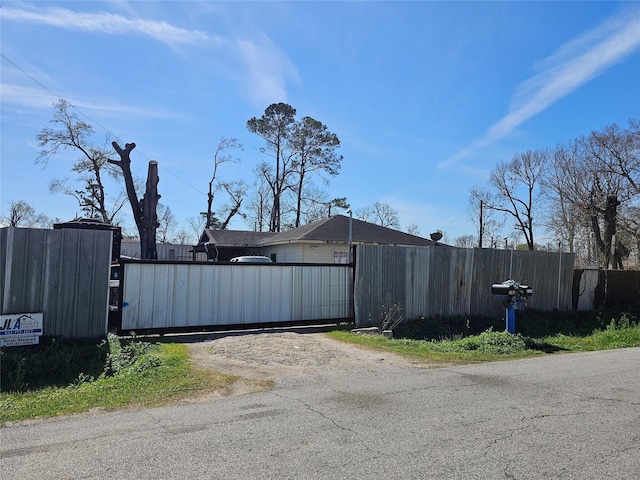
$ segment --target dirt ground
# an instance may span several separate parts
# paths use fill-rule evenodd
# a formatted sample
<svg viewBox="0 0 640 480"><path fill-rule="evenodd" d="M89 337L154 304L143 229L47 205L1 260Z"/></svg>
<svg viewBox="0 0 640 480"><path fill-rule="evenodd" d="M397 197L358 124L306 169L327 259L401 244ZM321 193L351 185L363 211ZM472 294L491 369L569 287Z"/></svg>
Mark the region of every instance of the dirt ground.
<svg viewBox="0 0 640 480"><path fill-rule="evenodd" d="M242 332L232 332L203 335L188 342L193 361L199 366L223 373L242 377L223 392L218 392L219 396L232 396L265 389L282 377L318 373L351 366L410 365L409 361L398 355L366 349L355 345L343 343L330 338L317 328L304 328L300 329L276 329Z"/></svg>

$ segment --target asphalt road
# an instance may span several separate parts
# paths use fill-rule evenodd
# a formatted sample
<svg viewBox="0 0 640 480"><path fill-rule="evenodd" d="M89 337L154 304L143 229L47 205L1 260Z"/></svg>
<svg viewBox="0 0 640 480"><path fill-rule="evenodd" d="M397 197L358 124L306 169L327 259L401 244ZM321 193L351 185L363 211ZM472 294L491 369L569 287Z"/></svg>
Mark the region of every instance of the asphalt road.
<svg viewBox="0 0 640 480"><path fill-rule="evenodd" d="M381 364L375 367L342 369L311 375L285 378L268 392L158 409L92 414L15 425L0 429L0 479L134 479L196 478L227 479L446 479L537 479L541 478L606 479L640 479L640 348L590 353L571 354L490 364L431 369Z"/></svg>

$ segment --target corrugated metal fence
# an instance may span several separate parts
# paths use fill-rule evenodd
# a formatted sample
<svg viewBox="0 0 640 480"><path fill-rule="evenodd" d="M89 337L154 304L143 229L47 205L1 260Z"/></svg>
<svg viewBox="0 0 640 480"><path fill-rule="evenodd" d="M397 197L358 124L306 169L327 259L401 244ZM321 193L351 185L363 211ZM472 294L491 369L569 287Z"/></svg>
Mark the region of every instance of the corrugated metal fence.
<svg viewBox="0 0 640 480"><path fill-rule="evenodd" d="M355 319L358 326L369 325L393 304L402 308L405 319L443 317L472 314L487 315L503 313L503 307L491 295L491 284L511 279L533 287L533 296L528 302L529 307L544 310L570 310L572 306L572 284L575 255L562 253L438 247L405 247L364 245L358 247L355 277Z"/></svg>
<svg viewBox="0 0 640 480"><path fill-rule="evenodd" d="M0 303L2 314L43 312L43 335L83 338L102 337L106 335L107 327L109 280L112 235L111 231L70 229L50 230L7 227L0 229Z"/></svg>
<svg viewBox="0 0 640 480"><path fill-rule="evenodd" d="M207 261L206 253L201 252L193 254L194 246L190 245L160 244L156 244L157 258L159 260L170 261ZM136 259L140 259L141 257L140 250L141 252L140 242L122 241L121 244L121 256L130 257Z"/></svg>
<svg viewBox="0 0 640 480"><path fill-rule="evenodd" d="M123 301L121 330L194 329L219 326L343 319L352 318L352 268L347 265L239 264L185 263L153 262L123 262Z"/></svg>
<svg viewBox="0 0 640 480"><path fill-rule="evenodd" d="M560 253L438 247L358 246L354 280L354 267L347 265L287 264L262 265L179 262L124 262L123 278L122 331L172 328L197 329L202 327L345 319L354 317L358 326L366 325L379 315L384 306L399 305L406 319L442 317L472 314L502 314L501 304L490 296L491 284L510 279L532 286L534 293L528 303L529 307L544 310L571 310L574 255ZM0 233L0 303L2 314L44 312L44 335L72 337L99 337L106 335L112 234L108 231L76 229L51 230L3 228Z"/></svg>

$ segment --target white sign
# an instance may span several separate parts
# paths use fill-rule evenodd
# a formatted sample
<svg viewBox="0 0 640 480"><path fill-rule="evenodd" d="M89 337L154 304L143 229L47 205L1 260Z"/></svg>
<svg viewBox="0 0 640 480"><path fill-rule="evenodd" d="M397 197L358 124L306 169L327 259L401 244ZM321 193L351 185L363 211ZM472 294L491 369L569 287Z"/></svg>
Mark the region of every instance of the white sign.
<svg viewBox="0 0 640 480"><path fill-rule="evenodd" d="M39 343L39 337L43 332L43 313L26 313L22 314L0 315L0 346L15 346L36 344Z"/></svg>
<svg viewBox="0 0 640 480"><path fill-rule="evenodd" d="M39 344L39 336L15 336L17 337L3 338L0 337L0 347L6 347L19 346L32 345Z"/></svg>

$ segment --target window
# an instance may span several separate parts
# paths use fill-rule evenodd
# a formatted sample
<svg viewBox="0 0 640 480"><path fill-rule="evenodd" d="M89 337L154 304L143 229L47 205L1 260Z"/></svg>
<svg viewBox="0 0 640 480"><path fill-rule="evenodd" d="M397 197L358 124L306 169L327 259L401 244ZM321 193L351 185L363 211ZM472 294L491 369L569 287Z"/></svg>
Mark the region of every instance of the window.
<svg viewBox="0 0 640 480"><path fill-rule="evenodd" d="M334 263L339 264L345 264L349 263L349 253L347 252L333 251L334 257Z"/></svg>

